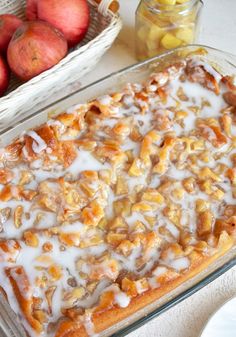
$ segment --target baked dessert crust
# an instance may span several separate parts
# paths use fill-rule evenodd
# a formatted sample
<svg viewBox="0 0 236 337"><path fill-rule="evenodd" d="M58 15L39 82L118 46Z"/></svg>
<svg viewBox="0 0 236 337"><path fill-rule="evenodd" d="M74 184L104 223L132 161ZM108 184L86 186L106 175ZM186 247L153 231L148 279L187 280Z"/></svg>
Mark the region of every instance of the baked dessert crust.
<svg viewBox="0 0 236 337"><path fill-rule="evenodd" d="M165 295L183 283L192 278L196 275L201 272L217 259L223 255L233 247L233 241L225 232L224 234L218 252L214 255L210 257L200 257L199 260L194 263L186 274L182 275L175 279L168 282L160 288L149 290L142 294L132 299L128 307L124 308L113 307L107 310L100 311L99 309L93 313L91 318L94 329L94 334L97 334L107 329L113 325L132 315L132 314ZM75 337L80 336L85 337L89 336L82 322L82 324L75 320L64 320L59 326L55 337Z"/></svg>
<svg viewBox="0 0 236 337"><path fill-rule="evenodd" d="M24 327L30 336L81 337L97 334L158 299L202 271L233 247L236 233L236 150L235 126L236 92L233 77L221 75L208 64L192 57L151 75L144 84L129 84L122 90L76 106L35 129L27 131L0 152L0 199L2 204L0 211L1 235L0 246L1 289L13 309L22 319Z"/></svg>

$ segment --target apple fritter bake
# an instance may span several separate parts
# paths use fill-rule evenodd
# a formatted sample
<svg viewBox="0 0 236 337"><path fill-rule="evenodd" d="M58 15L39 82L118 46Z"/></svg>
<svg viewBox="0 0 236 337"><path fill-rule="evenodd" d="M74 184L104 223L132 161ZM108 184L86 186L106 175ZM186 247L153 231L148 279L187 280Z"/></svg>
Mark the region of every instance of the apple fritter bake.
<svg viewBox="0 0 236 337"><path fill-rule="evenodd" d="M0 151L0 286L11 307L21 320L29 336L76 337L93 336L162 296L201 271L227 251L234 245L236 234L236 87L233 77L223 76L207 63L192 57L153 73L144 84L129 83L121 91L105 95L85 104L78 104L39 127L25 132L17 139Z"/></svg>

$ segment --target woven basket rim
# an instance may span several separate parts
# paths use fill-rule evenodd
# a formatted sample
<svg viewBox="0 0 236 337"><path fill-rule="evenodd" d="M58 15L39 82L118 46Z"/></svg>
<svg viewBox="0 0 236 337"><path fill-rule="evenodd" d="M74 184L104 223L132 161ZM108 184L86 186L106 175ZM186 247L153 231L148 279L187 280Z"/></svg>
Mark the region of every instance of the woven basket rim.
<svg viewBox="0 0 236 337"><path fill-rule="evenodd" d="M77 49L72 51L64 58L57 64L51 68L45 71L26 82L21 84L15 89L10 92L6 95L0 98L0 104L3 104L8 101L16 98L16 96L18 100L20 96L25 94L24 90L38 82L44 81L46 79L50 77L53 73L58 74L63 71L64 71L63 67L75 58L84 53L88 49L96 43L100 41L107 32L112 29L113 26L121 27L122 23L120 15L118 13L114 13L108 9L106 15L100 14L105 17L109 17L110 21L108 25L94 38L88 42ZM98 9L98 6L96 2L92 0L89 0L90 4Z"/></svg>

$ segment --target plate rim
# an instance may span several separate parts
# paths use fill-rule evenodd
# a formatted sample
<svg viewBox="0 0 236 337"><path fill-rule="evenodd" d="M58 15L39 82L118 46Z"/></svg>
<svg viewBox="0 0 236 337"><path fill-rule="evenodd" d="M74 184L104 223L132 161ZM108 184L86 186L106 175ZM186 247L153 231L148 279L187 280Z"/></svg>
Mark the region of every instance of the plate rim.
<svg viewBox="0 0 236 337"><path fill-rule="evenodd" d="M236 294L234 294L234 295L222 303L210 316L207 321L204 325L199 335L199 337L204 337L203 335L206 330L206 329L209 324L213 319L216 314L225 306L230 302L234 300L236 300Z"/></svg>

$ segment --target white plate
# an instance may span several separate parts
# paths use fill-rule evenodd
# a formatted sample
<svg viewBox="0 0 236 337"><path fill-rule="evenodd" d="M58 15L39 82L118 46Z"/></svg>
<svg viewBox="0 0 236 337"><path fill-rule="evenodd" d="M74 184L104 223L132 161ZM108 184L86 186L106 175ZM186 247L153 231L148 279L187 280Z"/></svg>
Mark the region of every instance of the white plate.
<svg viewBox="0 0 236 337"><path fill-rule="evenodd" d="M236 298L233 298L233 299L227 302L211 317L203 331L201 337L236 337Z"/></svg>

